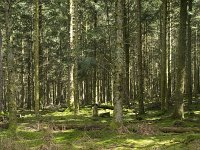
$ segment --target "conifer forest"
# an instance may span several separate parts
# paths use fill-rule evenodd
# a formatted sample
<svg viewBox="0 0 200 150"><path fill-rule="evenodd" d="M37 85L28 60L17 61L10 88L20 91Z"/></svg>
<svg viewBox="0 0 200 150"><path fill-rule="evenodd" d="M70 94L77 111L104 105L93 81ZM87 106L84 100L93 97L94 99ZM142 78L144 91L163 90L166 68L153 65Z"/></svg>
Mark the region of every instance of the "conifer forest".
<svg viewBox="0 0 200 150"><path fill-rule="evenodd" d="M200 150L200 0L0 0L0 150Z"/></svg>

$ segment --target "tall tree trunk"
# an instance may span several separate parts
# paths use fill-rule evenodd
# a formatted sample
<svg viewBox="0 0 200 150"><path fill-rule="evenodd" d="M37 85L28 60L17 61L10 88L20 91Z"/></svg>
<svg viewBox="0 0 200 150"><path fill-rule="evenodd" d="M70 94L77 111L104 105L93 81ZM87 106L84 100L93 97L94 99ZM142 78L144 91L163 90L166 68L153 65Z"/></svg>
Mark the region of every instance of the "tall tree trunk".
<svg viewBox="0 0 200 150"><path fill-rule="evenodd" d="M45 81L44 78L44 70L43 72L44 68L43 65L44 61L43 57L44 54L42 46L43 34L42 29L43 31L43 24L42 26L43 21L42 18L43 20L42 15L42 5L43 1L42 3L43 0L39 0L38 11L39 11L38 14L39 12L38 16L39 14L38 22L39 38L38 36L39 40L39 49L38 47L39 55L39 75L38 73L39 77L39 86L40 84L39 89L39 104L43 104L42 105L43 108L44 100L45 100L44 97L45 97L44 90Z"/></svg>
<svg viewBox="0 0 200 150"><path fill-rule="evenodd" d="M21 60L22 63L21 68L21 74L20 72L21 78L21 85L20 100L20 108L23 108L24 106L25 98L25 94L24 79L24 51L25 45L23 44L25 44L23 39L22 38L21 44L22 54L21 55L22 59Z"/></svg>
<svg viewBox="0 0 200 150"><path fill-rule="evenodd" d="M124 87L125 92L123 93L125 93L124 97L125 95L125 101L126 99L125 104L128 106L130 106L130 100L129 102L130 96L130 86L129 67L130 63L129 52L130 43L129 38L129 10L128 12L129 6L129 0L123 0L123 42L125 54L125 60L126 68L125 73L126 71L125 82L125 89Z"/></svg>
<svg viewBox="0 0 200 150"><path fill-rule="evenodd" d="M162 30L161 39L161 44L162 54L162 58L161 75L161 110L164 111L166 110L166 99L167 83L167 54L166 39L167 19L167 0L162 0L162 24L161 28L162 26L161 32Z"/></svg>
<svg viewBox="0 0 200 150"><path fill-rule="evenodd" d="M192 69L191 60L191 48L192 50L191 41L192 43L191 38L192 31L191 28L191 19L192 15L191 17L192 6L193 0L189 0L188 3L189 9L188 9L190 13L188 13L187 22L188 22L187 27L187 34L188 38L186 55L186 94L188 102L188 107L190 107L192 103L192 75L191 70L192 72L191 67Z"/></svg>
<svg viewBox="0 0 200 150"><path fill-rule="evenodd" d="M196 25L195 38L195 43L194 58L194 70L193 68L194 72L194 96L196 100L198 97L197 93L198 95L198 52L197 54L198 48L198 25Z"/></svg>
<svg viewBox="0 0 200 150"><path fill-rule="evenodd" d="M6 27L6 47L8 52L7 59L8 76L7 89L7 98L9 105L9 129L15 134L17 126L16 111L17 113L16 106L16 102L14 94L15 92L15 87L14 82L15 84L14 64L14 57L13 50L11 44L11 26L12 24L10 18L11 20L11 2L12 1L8 0L5 5L6 9L5 7L6 15L5 13Z"/></svg>
<svg viewBox="0 0 200 150"><path fill-rule="evenodd" d="M142 30L141 23L141 0L136 0L137 9L136 12L137 16L136 14L137 20L137 44L136 42L138 57L138 85L139 83L138 87L139 88L138 91L139 109L139 114L143 114L145 113L144 108L144 82L143 65L143 61L142 44L142 37L141 28Z"/></svg>
<svg viewBox="0 0 200 150"><path fill-rule="evenodd" d="M34 89L35 95L34 93L35 108L35 112L37 116L39 113L39 103L40 105L39 92L40 88L39 83L39 42L40 44L39 39L39 35L40 37L39 30L39 0L35 0L35 12L34 29Z"/></svg>
<svg viewBox="0 0 200 150"><path fill-rule="evenodd" d="M116 47L116 51L114 54L115 61L114 62L114 86L113 84L114 90L113 88L114 96L114 113L113 124L114 122L117 126L121 126L123 122L122 115L123 115L122 111L123 93L123 86L124 68L124 61L123 54L124 56L123 43L123 0L117 0L116 3L116 22L117 32Z"/></svg>
<svg viewBox="0 0 200 150"><path fill-rule="evenodd" d="M173 115L174 118L180 119L184 118L184 104L183 99L184 87L184 83L185 63L186 42L186 29L187 11L187 1L185 0L181 0L180 3L180 18L179 33L178 42L177 55L176 78L175 95L175 107Z"/></svg>
<svg viewBox="0 0 200 150"><path fill-rule="evenodd" d="M3 65L2 62L3 64L2 60L3 62L1 49L2 47L2 38L1 27L0 30L0 112L3 111Z"/></svg>
<svg viewBox="0 0 200 150"><path fill-rule="evenodd" d="M166 100L167 110L169 110L171 95L171 77L172 79L171 74L172 76L171 71L172 65L171 61L172 63L172 57L171 59L172 55L172 31L171 33L172 28L172 24L171 19L172 21L171 16L172 18L171 11L171 0L168 0L168 33L167 31L168 36L167 34L168 40L168 49L167 47L168 51L167 49L168 56L167 54L168 59L167 66L167 89Z"/></svg>
<svg viewBox="0 0 200 150"><path fill-rule="evenodd" d="M77 51L78 45L77 47L78 41L78 8L78 1L76 0L70 0L70 13L71 17L70 26L70 46L72 53L73 64L72 65L72 70L71 74L73 74L72 87L72 93L74 101L74 113L77 114L79 110L78 86L78 78L77 74L78 70L78 49Z"/></svg>
<svg viewBox="0 0 200 150"><path fill-rule="evenodd" d="M97 87L96 89L97 81L97 65L95 65L93 75L93 103L97 103L97 95L96 93L97 89L96 91ZM98 20L98 13L95 7L94 18L94 28L95 32L97 30ZM94 58L96 62L97 59L97 42L95 38L94 40ZM95 4L97 4L98 0L94 0Z"/></svg>
<svg viewBox="0 0 200 150"><path fill-rule="evenodd" d="M33 79L32 74L32 50L30 49L28 49L28 79L27 83L28 81L27 93L28 91L27 96L28 94L27 101L27 109L31 110L32 106L33 97L32 96L32 88L33 90L32 81L32 77ZM28 47L32 47L32 43L31 46Z"/></svg>

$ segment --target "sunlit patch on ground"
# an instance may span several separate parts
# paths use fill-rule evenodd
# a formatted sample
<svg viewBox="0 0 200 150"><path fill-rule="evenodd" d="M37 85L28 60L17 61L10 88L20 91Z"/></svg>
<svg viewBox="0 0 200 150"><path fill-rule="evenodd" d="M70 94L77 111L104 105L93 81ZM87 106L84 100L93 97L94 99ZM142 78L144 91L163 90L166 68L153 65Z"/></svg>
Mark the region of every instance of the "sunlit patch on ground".
<svg viewBox="0 0 200 150"><path fill-rule="evenodd" d="M198 143L200 138L200 136L195 136L198 134L190 133L175 134L173 133L161 133L159 132L155 134L153 133L148 135L142 134L144 132L136 132L132 129L139 125L143 125L144 128L149 127L156 128L158 127L173 126L173 120L169 118L162 119L158 111L150 112L144 116L146 120L139 121L135 119L135 115L133 111L127 110L124 117L125 122L128 132L120 134L116 131L111 129L110 126L112 119L112 111L104 110L99 110L99 114L100 113L110 112L111 116L106 118L102 117L92 117L92 110L88 108L84 108L79 114L75 116L73 112L66 110L62 112L43 112L38 121L35 116L28 113L23 114L23 118L20 118L19 122L18 122L17 139L14 140L9 138L7 130L1 129L0 136L1 142L0 147L6 147L5 143L13 143L17 148L21 147L32 150L37 150L40 148L44 148L49 145L55 148L56 146L60 150L75 150L81 149L102 150L106 149L113 150L130 150L134 149L138 150L142 149L147 150L159 150L161 149L174 150L195 149L192 146L196 145L196 147L199 147ZM199 125L195 122L185 122L186 126L196 126ZM200 111L195 111L194 113L197 117L200 113ZM6 141L2 139L7 139ZM139 129L143 130L143 128Z"/></svg>

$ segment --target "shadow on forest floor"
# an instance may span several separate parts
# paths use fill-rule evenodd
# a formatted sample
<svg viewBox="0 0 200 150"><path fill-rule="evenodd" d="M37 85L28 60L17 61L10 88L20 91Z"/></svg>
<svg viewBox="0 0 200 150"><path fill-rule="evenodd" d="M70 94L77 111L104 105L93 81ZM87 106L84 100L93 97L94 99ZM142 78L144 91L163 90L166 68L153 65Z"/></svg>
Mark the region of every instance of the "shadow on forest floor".
<svg viewBox="0 0 200 150"><path fill-rule="evenodd" d="M4 129L0 129L0 150L9 150L13 149L18 150L41 150L46 148L48 150L70 150L83 149L87 150L120 149L126 150L131 149L161 150L163 149L172 150L176 149L177 150L198 149L200 146L200 135L195 133L193 130L181 133L167 132L167 133L158 131L159 128L166 127L174 129L176 127L183 129L187 128L191 129L196 128L200 129L200 112L197 108L194 112L186 113L187 119L183 121L175 121L168 117L170 114L161 115L159 111L150 111L140 120L135 120L135 114L130 110L126 110L124 118L125 122L124 124L127 129L127 132L119 132L111 129L110 125L112 118L110 117L105 118L101 117L92 117L91 109L87 108L83 108L79 115L74 116L73 112L66 110L62 112L57 111L55 112L48 111L42 112L40 117L36 119L35 114L28 112L20 112L21 116L18 120L17 138L13 139L9 137L9 131ZM104 110L100 110L100 113L107 112Z"/></svg>

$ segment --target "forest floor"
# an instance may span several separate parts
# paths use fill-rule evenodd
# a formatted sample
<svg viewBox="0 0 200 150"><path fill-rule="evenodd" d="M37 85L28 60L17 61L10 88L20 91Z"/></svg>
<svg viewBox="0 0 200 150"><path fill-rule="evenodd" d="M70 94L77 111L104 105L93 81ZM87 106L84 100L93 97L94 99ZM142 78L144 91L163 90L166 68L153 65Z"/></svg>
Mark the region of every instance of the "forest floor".
<svg viewBox="0 0 200 150"><path fill-rule="evenodd" d="M141 119L137 120L132 110L124 110L124 128L117 130L112 130L110 126L112 119L111 117L92 117L92 108L82 108L78 116L76 116L71 112L67 110L61 112L45 111L41 112L41 116L36 119L35 115L31 112L25 111L18 113L21 115L18 119L18 124L17 135L14 139L9 136L11 134L8 130L0 128L0 150L74 150L78 149L85 150L102 150L106 149L113 150L130 150L134 149L154 150L200 150L200 109L195 106L194 111L186 114L186 120L182 121L175 121L167 117L169 114L162 115L158 110L150 111ZM99 114L109 112L112 114L112 110L99 110Z"/></svg>

